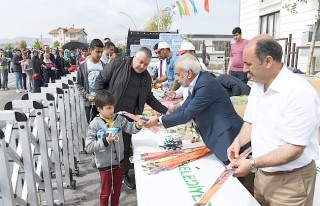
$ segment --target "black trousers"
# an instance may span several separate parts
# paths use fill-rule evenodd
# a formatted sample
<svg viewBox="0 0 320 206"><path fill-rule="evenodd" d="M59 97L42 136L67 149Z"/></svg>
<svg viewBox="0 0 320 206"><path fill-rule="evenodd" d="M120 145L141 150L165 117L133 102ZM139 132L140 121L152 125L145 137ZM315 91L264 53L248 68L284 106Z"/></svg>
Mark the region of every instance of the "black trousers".
<svg viewBox="0 0 320 206"><path fill-rule="evenodd" d="M124 145L124 165L123 172L124 174L128 174L131 164L129 160L129 159L132 154L132 135L127 133L123 131L122 132L123 139Z"/></svg>
<svg viewBox="0 0 320 206"><path fill-rule="evenodd" d="M127 133L123 131L122 132L123 139L124 145L124 157L123 172L124 174L128 174L129 170L132 165L132 164L129 159L132 154L132 135ZM133 122L133 120L127 117L125 117L129 122ZM135 114L132 112L131 110L132 114Z"/></svg>
<svg viewBox="0 0 320 206"><path fill-rule="evenodd" d="M89 106L85 106L85 109L87 121L89 124L93 118L98 115L98 113L97 109L95 105L91 105Z"/></svg>

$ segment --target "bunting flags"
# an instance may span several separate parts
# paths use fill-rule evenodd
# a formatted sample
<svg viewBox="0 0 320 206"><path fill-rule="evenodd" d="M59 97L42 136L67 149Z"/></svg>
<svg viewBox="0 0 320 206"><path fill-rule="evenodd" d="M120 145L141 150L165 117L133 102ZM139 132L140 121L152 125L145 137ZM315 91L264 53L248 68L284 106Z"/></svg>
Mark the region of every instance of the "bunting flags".
<svg viewBox="0 0 320 206"><path fill-rule="evenodd" d="M192 6L193 6L194 14L196 15L198 12L194 2L194 0L189 0Z"/></svg>
<svg viewBox="0 0 320 206"><path fill-rule="evenodd" d="M209 0L204 0L204 8L209 14Z"/></svg>
<svg viewBox="0 0 320 206"><path fill-rule="evenodd" d="M185 0L181 0L182 5L184 9L184 12L186 16L190 16L190 14L187 4Z"/></svg>
<svg viewBox="0 0 320 206"><path fill-rule="evenodd" d="M188 6L187 0L177 0L177 1L169 6L168 6L163 9L158 10L163 13L166 12L172 12L174 15L175 13L175 11L178 10L180 15L180 17L185 16L190 16L190 12ZM193 13L196 15L198 14L198 10L196 6L195 0L189 0L189 2L191 5L193 9ZM209 0L204 0L204 9L208 14L209 12Z"/></svg>
<svg viewBox="0 0 320 206"><path fill-rule="evenodd" d="M176 1L176 4L178 8L180 16L181 18L184 14L185 16L184 11L179 1Z"/></svg>

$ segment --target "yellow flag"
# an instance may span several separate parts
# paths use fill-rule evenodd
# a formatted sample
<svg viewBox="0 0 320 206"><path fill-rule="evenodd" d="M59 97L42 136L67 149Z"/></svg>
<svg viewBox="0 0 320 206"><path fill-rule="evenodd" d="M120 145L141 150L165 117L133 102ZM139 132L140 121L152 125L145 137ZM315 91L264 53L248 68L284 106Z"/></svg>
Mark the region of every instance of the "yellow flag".
<svg viewBox="0 0 320 206"><path fill-rule="evenodd" d="M188 6L185 0L181 0L181 2L183 6L185 15L188 16L190 16L190 12L189 11Z"/></svg>

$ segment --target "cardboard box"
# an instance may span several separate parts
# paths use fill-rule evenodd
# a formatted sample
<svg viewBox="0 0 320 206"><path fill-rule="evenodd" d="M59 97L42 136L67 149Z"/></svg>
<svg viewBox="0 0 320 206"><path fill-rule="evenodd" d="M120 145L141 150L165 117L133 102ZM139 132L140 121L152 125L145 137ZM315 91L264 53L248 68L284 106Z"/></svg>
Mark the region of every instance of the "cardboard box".
<svg viewBox="0 0 320 206"><path fill-rule="evenodd" d="M320 96L320 80L319 78L309 77L307 79L309 83L313 86ZM319 127L318 134L318 139L320 145L320 129Z"/></svg>
<svg viewBox="0 0 320 206"><path fill-rule="evenodd" d="M239 116L243 118L247 103L248 99L248 96L232 96L234 97L230 97L230 98L235 110Z"/></svg>
<svg viewBox="0 0 320 206"><path fill-rule="evenodd" d="M313 86L320 96L320 78L308 77L307 79L309 83Z"/></svg>

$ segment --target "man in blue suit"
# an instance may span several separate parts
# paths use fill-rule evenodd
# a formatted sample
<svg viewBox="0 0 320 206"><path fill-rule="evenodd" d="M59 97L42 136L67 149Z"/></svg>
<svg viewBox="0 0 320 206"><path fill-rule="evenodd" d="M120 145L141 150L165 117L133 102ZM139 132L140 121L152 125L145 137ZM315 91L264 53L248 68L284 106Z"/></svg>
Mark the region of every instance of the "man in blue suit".
<svg viewBox="0 0 320 206"><path fill-rule="evenodd" d="M193 55L185 54L176 60L175 66L176 70L176 77L182 86L188 87L189 95L181 107L180 107L171 114L159 117L151 117L145 126L148 127L161 124L166 128L186 123L193 119L195 122L205 144L217 158L226 164L228 164L227 149L239 132L243 122L241 118L235 111L231 102L228 94L218 81L207 72L202 72L200 63Z"/></svg>

